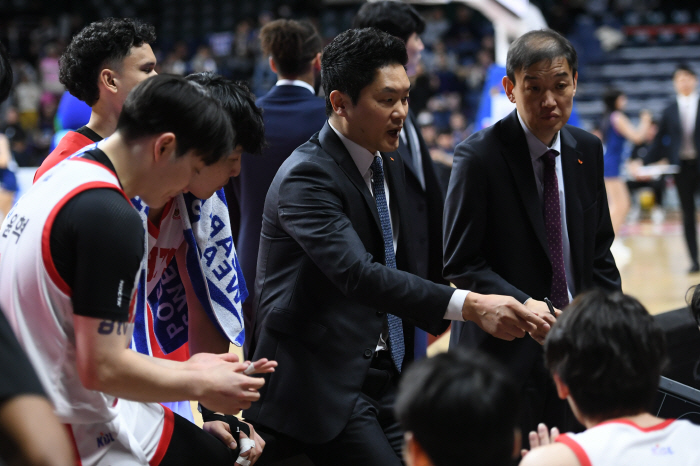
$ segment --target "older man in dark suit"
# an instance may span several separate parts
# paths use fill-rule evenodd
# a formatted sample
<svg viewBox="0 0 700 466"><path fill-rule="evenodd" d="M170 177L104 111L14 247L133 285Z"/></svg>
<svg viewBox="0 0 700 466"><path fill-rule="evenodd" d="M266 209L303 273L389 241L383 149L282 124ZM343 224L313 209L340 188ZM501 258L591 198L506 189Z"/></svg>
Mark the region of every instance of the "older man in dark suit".
<svg viewBox="0 0 700 466"><path fill-rule="evenodd" d="M404 68L408 58L403 41L372 28L346 31L335 38L324 50L321 69L329 122L285 161L272 182L265 203L256 285L256 344L254 359L273 354L280 366L268 380L260 400L244 414L262 430L281 438L290 438L318 465L354 465L399 466L403 437L392 411L398 376L413 357L409 337L415 325L435 334L447 328L447 319L472 320L497 337L511 339L524 336L526 331L545 333L550 326L511 297L482 295L437 284L415 276L407 232L411 209L405 197L404 169L396 149L407 112L410 83Z"/></svg>
<svg viewBox="0 0 700 466"><path fill-rule="evenodd" d="M603 177L603 155L601 143L595 136L566 124L571 112L577 79L577 57L573 46L562 36L552 30L531 31L516 40L508 50L507 77L502 78L507 97L517 106L515 111L491 127L476 133L457 146L445 207L445 277L461 288L513 296L537 315L550 314L544 300L547 296L557 309L563 309L575 295L593 287L620 290L620 276L609 249L614 237L610 219ZM517 380L524 396L521 424L524 434L542 422L568 429L575 427L565 404L559 400L543 363L541 345L529 337L512 341L497 340L469 322L453 324L451 344L482 348L503 361Z"/></svg>
<svg viewBox="0 0 700 466"><path fill-rule="evenodd" d="M268 189L277 171L287 157L300 145L307 141L311 135L320 130L326 120L324 99L317 96L314 88L316 75L320 69L320 54L323 45L321 37L310 22L281 19L269 23L262 28L260 35L261 44L265 54L269 57L270 67L279 76L276 85L264 96L257 100L256 105L263 109L263 115L267 145L260 157L248 155L241 158L241 175L230 180L236 200L230 202L232 222L239 225L236 247L245 280L250 284L254 282L256 269L264 203ZM255 290L250 286L250 296L243 304L246 335L244 346L246 353L253 341L253 333Z"/></svg>

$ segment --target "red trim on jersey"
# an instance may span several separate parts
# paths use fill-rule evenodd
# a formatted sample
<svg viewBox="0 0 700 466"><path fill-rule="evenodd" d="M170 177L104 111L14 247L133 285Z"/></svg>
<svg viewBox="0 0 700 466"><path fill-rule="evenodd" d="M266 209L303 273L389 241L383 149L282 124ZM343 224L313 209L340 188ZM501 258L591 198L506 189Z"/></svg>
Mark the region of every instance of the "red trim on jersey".
<svg viewBox="0 0 700 466"><path fill-rule="evenodd" d="M150 219L147 219L147 223L148 233L152 237L157 239L159 235L159 227L155 225L154 224Z"/></svg>
<svg viewBox="0 0 700 466"><path fill-rule="evenodd" d="M614 420L609 420L602 423L598 424L598 426L608 424L621 424L630 426L635 428L643 432L651 432L665 429L667 427L675 421L675 419L667 419L653 426L649 427L642 427L638 425L630 420L626 419L612 419Z"/></svg>
<svg viewBox="0 0 700 466"><path fill-rule="evenodd" d="M588 456L583 448L572 438L566 434L560 434L555 441L563 444L570 448L575 455L582 466L593 466Z"/></svg>
<svg viewBox="0 0 700 466"><path fill-rule="evenodd" d="M68 296L71 296L72 290L62 278L58 272L53 261L50 248L50 235L53 224L57 215L67 202L80 193L90 189L95 189L104 188L118 190L127 200L129 200L125 193L119 187L107 182L99 181L93 181L81 185L75 188L64 196L53 208L50 213L44 226L42 234L42 253L43 261L49 276L57 287ZM101 167L105 168L103 165L99 164Z"/></svg>
<svg viewBox="0 0 700 466"><path fill-rule="evenodd" d="M150 216L147 221L148 232L150 236L157 239L159 236L160 226L163 220L169 213L174 202L174 198L171 198L166 204L163 209L160 216L157 220L157 223L151 221Z"/></svg>
<svg viewBox="0 0 700 466"><path fill-rule="evenodd" d="M76 466L82 466L82 463L77 445L74 434L72 428L73 427L69 424L64 424L68 432L71 441L71 445L72 445L75 457L75 461Z"/></svg>
<svg viewBox="0 0 700 466"><path fill-rule="evenodd" d="M63 160L77 152L83 148L94 143L95 142L83 135L74 131L69 131L61 140L54 150L48 155L37 170L34 177L33 182L34 183L45 173Z"/></svg>
<svg viewBox="0 0 700 466"><path fill-rule="evenodd" d="M163 405L164 413L164 421L163 430L155 453L153 457L149 462L149 466L158 466L167 452L172 436L174 428L174 413L168 408Z"/></svg>

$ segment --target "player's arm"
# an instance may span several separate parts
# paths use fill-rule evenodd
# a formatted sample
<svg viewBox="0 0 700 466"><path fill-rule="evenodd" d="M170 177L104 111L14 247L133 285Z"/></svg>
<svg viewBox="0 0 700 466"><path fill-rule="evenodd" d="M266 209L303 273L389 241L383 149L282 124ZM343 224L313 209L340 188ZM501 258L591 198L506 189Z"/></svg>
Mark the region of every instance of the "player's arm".
<svg viewBox="0 0 700 466"><path fill-rule="evenodd" d="M186 269L186 257L187 245L184 241L177 251L176 256L177 264L180 276L185 289L187 302L188 314L188 338L190 354L195 354L203 352L212 353L227 353L229 350L229 340L218 330L205 311L195 292Z"/></svg>
<svg viewBox="0 0 700 466"><path fill-rule="evenodd" d="M250 377L241 373L248 365L236 362L236 356L227 354L218 355L202 354L196 355L186 362L170 364L166 367L127 348L129 339L124 322L74 315L74 322L78 373L84 386L89 389L100 391L122 398L145 402L174 401L185 399L197 399L214 409L230 412L236 412L247 407L259 398L258 390L264 383L263 379Z"/></svg>
<svg viewBox="0 0 700 466"><path fill-rule="evenodd" d="M257 391L263 384L262 379L249 377L241 373L247 366L237 362L234 355L200 354L183 363L162 363L128 349L131 332L127 330L134 287L143 257L144 233L141 220L129 203L119 192L109 189L95 189L79 194L65 205L58 214L51 231L51 251L59 272L66 282L71 287L78 373L86 388L137 401L174 401L186 399L199 399L216 409L235 412L247 406L259 397Z"/></svg>
<svg viewBox="0 0 700 466"><path fill-rule="evenodd" d="M611 115L611 122L616 131L635 145L643 144L646 140L647 133L652 121L652 114L647 110L643 110L640 113L640 123L636 128L631 122L627 116L623 112L617 111Z"/></svg>

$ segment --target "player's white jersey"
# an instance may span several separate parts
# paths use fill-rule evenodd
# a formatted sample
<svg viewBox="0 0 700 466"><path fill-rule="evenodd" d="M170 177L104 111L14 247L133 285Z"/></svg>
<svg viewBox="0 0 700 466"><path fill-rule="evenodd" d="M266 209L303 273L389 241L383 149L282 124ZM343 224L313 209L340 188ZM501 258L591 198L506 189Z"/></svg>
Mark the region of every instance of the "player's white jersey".
<svg viewBox="0 0 700 466"><path fill-rule="evenodd" d="M174 199L167 203L161 215L161 222L158 228L148 221L147 282L147 297L151 294L163 275L164 271L174 258L179 247L184 243L183 224L181 218L181 213Z"/></svg>
<svg viewBox="0 0 700 466"><path fill-rule="evenodd" d="M616 420L605 422L578 434L562 434L555 440L568 446L574 453L582 466L692 466L700 465L700 427L686 420L675 420L671 419L649 428L642 428L627 420Z"/></svg>
<svg viewBox="0 0 700 466"><path fill-rule="evenodd" d="M37 181L9 213L0 228L0 303L22 346L29 357L61 421L68 424L108 422L115 417L117 399L101 392L86 389L81 383L77 369L71 290L58 273L53 262L50 249L50 231L60 208L76 195L89 189L108 188L123 192L114 173L99 163L81 158L74 158L63 162ZM119 329L130 334L133 330L133 311L130 311L129 321ZM131 300L134 296L114 296L115 300L125 299ZM123 286L125 290L137 288L135 283Z"/></svg>

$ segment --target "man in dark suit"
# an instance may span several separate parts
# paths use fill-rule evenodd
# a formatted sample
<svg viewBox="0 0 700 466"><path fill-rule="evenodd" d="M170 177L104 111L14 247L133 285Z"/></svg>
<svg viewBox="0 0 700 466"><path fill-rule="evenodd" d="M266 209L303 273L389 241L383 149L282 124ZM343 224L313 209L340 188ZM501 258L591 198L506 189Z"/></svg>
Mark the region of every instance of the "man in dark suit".
<svg viewBox="0 0 700 466"><path fill-rule="evenodd" d="M260 158L248 155L242 156L240 176L230 180L235 199L230 202L232 223L239 225L236 247L243 274L247 283L253 285L255 278L265 196L275 174L286 158L300 145L307 141L311 135L320 130L326 120L324 99L317 97L314 88L316 75L320 69L320 53L323 46L321 37L310 22L281 19L269 23L262 28L260 35L261 45L265 54L269 57L270 67L279 77L275 86L264 96L257 100L256 105L263 109L267 145ZM244 321L246 332L244 347L246 354L252 342L254 322L253 304L255 297L253 286L249 286L250 295L243 305Z"/></svg>
<svg viewBox="0 0 700 466"><path fill-rule="evenodd" d="M516 40L509 49L507 60L507 76L502 79L507 96L516 106L516 111L490 127L475 134L457 146L445 207L445 277L459 287L481 292L510 295L539 315L549 313L543 298L549 297L557 309L563 309L575 295L593 287L620 290L620 276L609 249L614 236L611 224L603 178L603 153L600 141L585 131L565 125L570 115L577 83L577 55L571 43L552 30L530 31ZM523 398L521 425L524 435L542 422L565 429L571 428L565 403L559 400L543 364L541 345L529 337L508 342L496 339L468 322L452 324L451 344L482 348L504 362L519 383Z"/></svg>
<svg viewBox="0 0 700 466"><path fill-rule="evenodd" d="M372 28L342 32L324 49L321 74L326 97L327 124L283 163L273 181L266 198L256 281L256 343L254 359L273 354L279 363L259 401L243 414L263 432L271 433L278 439L290 439L318 465L400 465L402 434L392 411L399 373L412 359L411 333L416 325L434 334L445 330L449 319L472 320L500 338L513 339L531 331L546 333L549 325L511 297L481 295L430 282L415 275L407 238L411 209L406 199L403 164L396 152L406 114L410 83L404 69L407 57L403 41Z"/></svg>
<svg viewBox="0 0 700 466"><path fill-rule="evenodd" d="M690 273L700 272L700 265L698 258L697 229L695 195L700 183L700 165L698 161L698 150L700 146L700 121L697 117L699 98L697 91L697 75L688 65L679 65L673 74L673 83L678 96L664 109L659 125L659 129L644 163L651 162L666 158L670 164L678 165L681 171L674 176L683 214L684 233L691 261Z"/></svg>
<svg viewBox="0 0 700 466"><path fill-rule="evenodd" d="M398 151L404 164L406 176L406 196L413 211L409 221L411 259L416 262L416 274L437 283L446 283L442 276L442 219L444 200L427 146L416 123L415 116L409 111L401 132ZM355 28L373 27L399 38L406 44L408 59L406 70L409 78L415 75L422 51L424 47L420 37L425 27L425 22L418 12L410 5L395 1L367 2L361 7L354 19L353 24ZM427 333L416 328L415 357L425 356L427 345Z"/></svg>

